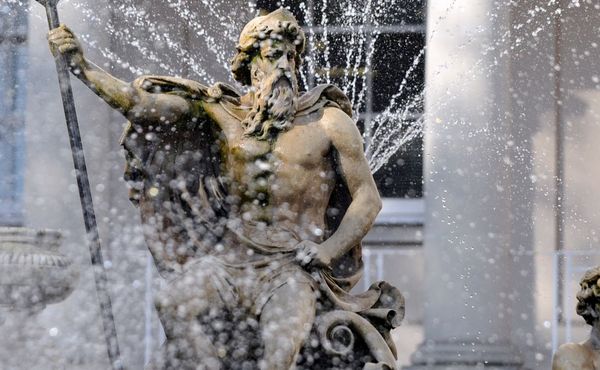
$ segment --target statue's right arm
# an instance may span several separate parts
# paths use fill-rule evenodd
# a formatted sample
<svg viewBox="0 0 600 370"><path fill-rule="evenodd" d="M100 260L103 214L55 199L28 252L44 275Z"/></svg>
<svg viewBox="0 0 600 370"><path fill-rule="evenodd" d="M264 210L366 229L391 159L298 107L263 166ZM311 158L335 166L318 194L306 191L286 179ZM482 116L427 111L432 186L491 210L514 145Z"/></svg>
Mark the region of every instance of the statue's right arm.
<svg viewBox="0 0 600 370"><path fill-rule="evenodd" d="M131 84L117 79L91 62L84 58L82 49L78 41L71 31L66 26L62 25L48 33L48 40L51 51L54 55L60 54L64 55L70 67L72 73L113 108L119 111L131 121L142 121L147 123L176 122L183 116L190 113L191 107L187 99L171 94L153 94Z"/></svg>

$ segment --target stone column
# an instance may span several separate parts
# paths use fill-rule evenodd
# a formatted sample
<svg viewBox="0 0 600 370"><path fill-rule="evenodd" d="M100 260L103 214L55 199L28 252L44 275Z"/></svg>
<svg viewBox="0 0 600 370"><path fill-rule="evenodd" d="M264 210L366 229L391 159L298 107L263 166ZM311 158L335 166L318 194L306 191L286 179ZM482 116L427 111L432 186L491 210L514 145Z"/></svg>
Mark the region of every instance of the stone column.
<svg viewBox="0 0 600 370"><path fill-rule="evenodd" d="M413 369L521 369L522 361L518 352L511 343L513 306L515 300L511 248L511 177L515 175L511 158L510 72L507 52L510 42L510 6L504 1L482 0L456 0L455 2L429 1L427 31L425 164L424 170L426 211L424 244L425 284L424 342L412 356Z"/></svg>
<svg viewBox="0 0 600 370"><path fill-rule="evenodd" d="M18 226L23 224L22 199L23 190L24 132L24 118L26 93L25 86L25 80L27 49L27 34L28 26L26 8L25 4L20 2L4 2L0 8L0 225Z"/></svg>

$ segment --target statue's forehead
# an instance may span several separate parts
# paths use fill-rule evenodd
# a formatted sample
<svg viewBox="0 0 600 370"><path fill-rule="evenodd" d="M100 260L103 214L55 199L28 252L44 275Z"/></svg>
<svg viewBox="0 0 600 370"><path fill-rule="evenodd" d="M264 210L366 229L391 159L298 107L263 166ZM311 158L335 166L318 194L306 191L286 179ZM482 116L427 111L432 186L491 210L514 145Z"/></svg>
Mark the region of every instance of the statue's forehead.
<svg viewBox="0 0 600 370"><path fill-rule="evenodd" d="M280 38L274 37L260 41L260 51L279 50L286 50L295 51L295 45L289 40L285 38Z"/></svg>

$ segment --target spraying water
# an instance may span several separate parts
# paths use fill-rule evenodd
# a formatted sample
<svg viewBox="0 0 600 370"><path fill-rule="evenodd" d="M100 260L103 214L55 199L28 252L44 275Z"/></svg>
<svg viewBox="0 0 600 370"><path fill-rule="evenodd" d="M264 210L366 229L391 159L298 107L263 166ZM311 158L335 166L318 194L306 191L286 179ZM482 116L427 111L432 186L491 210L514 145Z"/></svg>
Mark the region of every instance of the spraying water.
<svg viewBox="0 0 600 370"><path fill-rule="evenodd" d="M369 0L365 3L353 0L332 3L326 0L316 4L310 1L295 4L290 0L285 0L281 5L285 7L295 6L300 11L306 28L308 52L300 69L300 81L304 90L321 83L334 83L349 97L353 107L355 120L364 120L363 134L368 162L373 174L382 168L395 153L412 140L422 135L423 119L421 114L423 99L423 86L418 86L407 93L407 85L415 83L412 78L424 56L424 48L412 57L414 61L407 71L399 71L398 78L402 81L383 111L365 117L363 112L372 87L368 84L367 76L372 73L376 44L382 33L380 29L381 21L396 4L390 0L379 2ZM109 34L122 47L128 48L143 64L156 66L160 71L140 68L125 62L110 48L98 45L93 36L84 34L80 36L86 47L96 50L111 63L137 75L160 72L175 76L184 76L209 84L215 83L219 78L202 67L210 65L212 71L221 69L222 75L228 75L230 57L237 38L237 34L246 20L255 15L255 4L247 10L240 10L243 14L234 17L229 8L202 1L193 9L189 2L181 0L167 0L168 5L178 17L168 24L162 22L131 0L126 0L110 4L111 10L121 15L118 24L99 15L83 0L65 0L74 8L80 11L84 18L98 27L100 34ZM202 52L192 51L178 40L180 29L175 25L187 25L189 37L204 45ZM220 42L210 34L222 34L226 42ZM137 37L143 28L146 38ZM164 58L164 54L172 55L172 59ZM208 15L205 19L201 14Z"/></svg>

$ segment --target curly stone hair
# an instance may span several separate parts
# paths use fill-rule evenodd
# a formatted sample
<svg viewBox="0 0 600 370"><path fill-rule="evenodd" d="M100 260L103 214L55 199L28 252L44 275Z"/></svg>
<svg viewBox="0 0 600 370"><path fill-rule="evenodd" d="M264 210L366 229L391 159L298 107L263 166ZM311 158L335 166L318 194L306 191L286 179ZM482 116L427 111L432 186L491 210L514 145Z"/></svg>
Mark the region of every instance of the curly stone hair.
<svg viewBox="0 0 600 370"><path fill-rule="evenodd" d="M576 308L577 314L581 316L588 325L593 325L600 317L600 266L599 266L587 271L582 278L580 282L580 290L577 295L578 302Z"/></svg>
<svg viewBox="0 0 600 370"><path fill-rule="evenodd" d="M302 61L301 56L305 46L305 36L303 31L294 21L279 21L275 27L271 27L266 25L245 35L243 44L241 43L236 47L237 51L236 55L231 60L231 69L235 80L246 86L251 85L251 72L250 65L253 58L260 51L260 41L265 40L270 38L282 40L284 39L296 45L296 53L295 62L296 66L300 66Z"/></svg>

